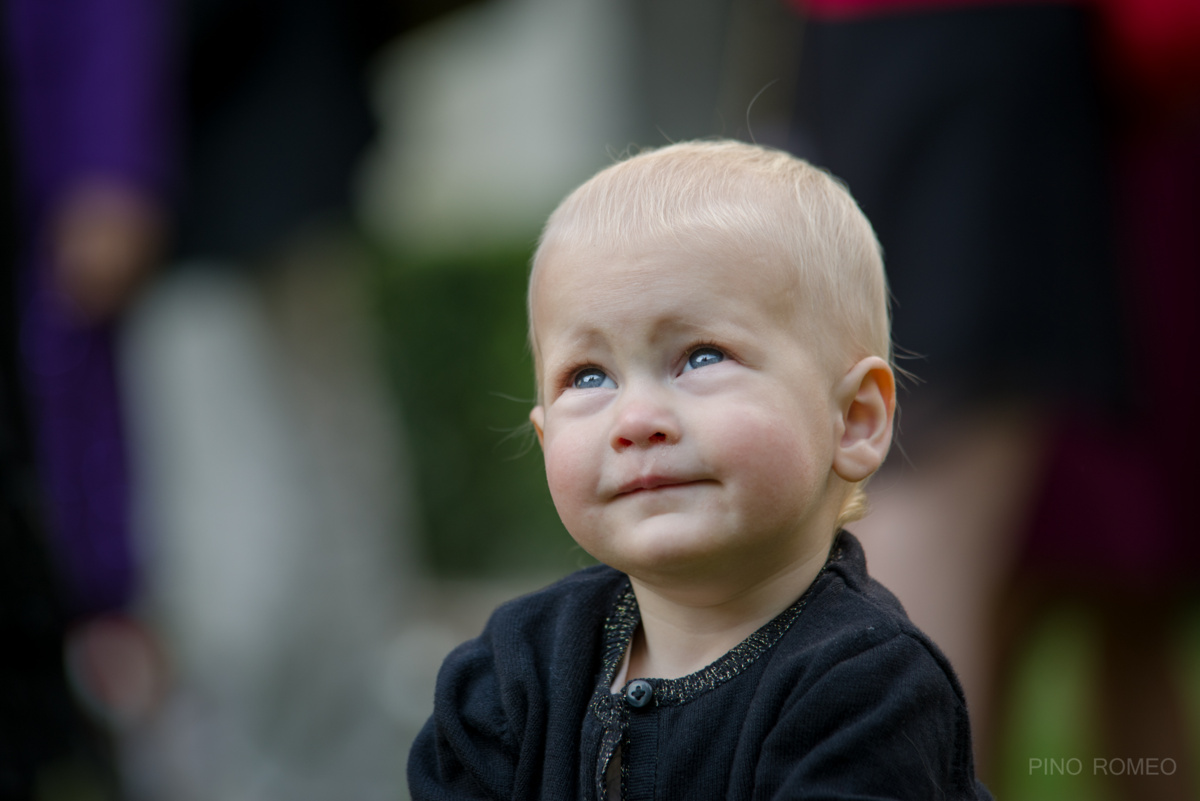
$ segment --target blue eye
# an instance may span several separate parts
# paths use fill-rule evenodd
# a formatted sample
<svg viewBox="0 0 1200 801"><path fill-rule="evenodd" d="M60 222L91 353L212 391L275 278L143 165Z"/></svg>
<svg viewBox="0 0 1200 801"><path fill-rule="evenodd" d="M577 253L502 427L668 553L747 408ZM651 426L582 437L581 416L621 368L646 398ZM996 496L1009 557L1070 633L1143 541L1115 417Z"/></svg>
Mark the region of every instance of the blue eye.
<svg viewBox="0 0 1200 801"><path fill-rule="evenodd" d="M718 349L711 347L701 347L691 352L683 371L686 371L718 363L725 359L725 355Z"/></svg>
<svg viewBox="0 0 1200 801"><path fill-rule="evenodd" d="M576 373L572 380L572 386L577 389L586 389L615 388L615 382L601 370L597 368L586 368Z"/></svg>

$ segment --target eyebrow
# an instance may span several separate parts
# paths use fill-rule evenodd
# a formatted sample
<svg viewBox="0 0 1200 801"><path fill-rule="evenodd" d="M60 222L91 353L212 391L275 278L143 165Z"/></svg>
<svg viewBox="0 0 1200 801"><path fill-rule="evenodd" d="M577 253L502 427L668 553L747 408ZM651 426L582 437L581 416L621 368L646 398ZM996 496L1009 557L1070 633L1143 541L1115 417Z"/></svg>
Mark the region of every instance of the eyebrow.
<svg viewBox="0 0 1200 801"><path fill-rule="evenodd" d="M744 339L748 333L748 326L724 321L696 322L677 315L655 321L648 334L648 340L652 345L679 338L696 338L726 340L735 338ZM607 347L607 337L599 328L591 327L586 328L568 329L564 335L564 343L558 350L569 352ZM543 349L543 358L547 355Z"/></svg>

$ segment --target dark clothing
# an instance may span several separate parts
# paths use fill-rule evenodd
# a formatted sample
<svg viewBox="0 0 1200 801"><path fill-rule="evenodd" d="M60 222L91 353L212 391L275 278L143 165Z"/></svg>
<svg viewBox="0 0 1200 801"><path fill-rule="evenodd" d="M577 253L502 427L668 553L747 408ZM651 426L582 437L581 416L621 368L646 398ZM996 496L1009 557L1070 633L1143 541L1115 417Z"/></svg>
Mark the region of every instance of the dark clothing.
<svg viewBox="0 0 1200 801"><path fill-rule="evenodd" d="M173 177L170 28L173 4L154 0L14 0L4 5L4 65L11 93L21 230L20 329L19 344L39 478L46 502L44 519L72 615L96 614L125 608L137 593L138 560L130 530L130 472L115 361L116 326L112 323L86 324L70 309L56 283L50 235L60 206L71 193L90 180L103 178L153 201L163 198Z"/></svg>
<svg viewBox="0 0 1200 801"><path fill-rule="evenodd" d="M961 689L944 655L907 619L897 599L867 575L863 550L851 534L841 533L824 569L798 602L705 670L679 679L627 683L621 696L609 689L638 620L637 606L626 576L606 566L587 568L545 589L498 608L481 636L459 647L447 659L438 678L434 714L417 739L409 759L410 792L416 801L451 799L603 799L607 761L620 742L625 799L707 799L990 799L975 779L968 719Z"/></svg>
<svg viewBox="0 0 1200 801"><path fill-rule="evenodd" d="M1118 317L1103 127L1104 106L1095 61L1091 10L1066 3L948 1L935 9L904 8L914 2L842 2L861 7L861 15L806 21L799 68L796 150L844 180L875 229L884 252L893 304L893 335L901 364L922 380L906 407L906 429L918 433L948 415L997 401L1064 398L1116 402L1125 388L1125 367L1116 329ZM924 444L902 437L907 448Z"/></svg>
<svg viewBox="0 0 1200 801"><path fill-rule="evenodd" d="M12 65L0 60L0 642L4 642L5 658L0 661L0 799L32 799L39 796L38 787L52 771L97 765L94 759L85 766L81 757L92 755L102 759L69 685L63 658L63 646L67 628L67 596L56 572L43 524L41 486L36 474L25 392L27 387L19 352L21 340L19 266L26 235L19 215L29 197L18 192L17 135L12 105ZM0 41L9 42L9 17L0 13Z"/></svg>

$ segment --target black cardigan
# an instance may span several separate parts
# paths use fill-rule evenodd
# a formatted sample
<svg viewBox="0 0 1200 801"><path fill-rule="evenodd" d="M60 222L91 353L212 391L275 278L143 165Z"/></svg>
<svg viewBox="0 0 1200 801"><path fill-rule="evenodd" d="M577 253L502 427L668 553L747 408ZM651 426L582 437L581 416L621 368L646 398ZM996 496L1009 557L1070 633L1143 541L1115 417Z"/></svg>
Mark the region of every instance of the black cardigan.
<svg viewBox="0 0 1200 801"><path fill-rule="evenodd" d="M625 799L731 800L736 799L991 799L974 774L969 725L961 689L946 658L907 618L895 597L867 575L862 548L852 535L841 532L819 577L795 604L711 666L682 679L627 683L624 696L609 692L622 653L637 624L637 607L625 575L603 565L582 570L543 590L499 607L480 637L462 645L448 656L438 677L434 713L418 737L409 758L409 785L414 801L603 799L607 761L620 742Z"/></svg>

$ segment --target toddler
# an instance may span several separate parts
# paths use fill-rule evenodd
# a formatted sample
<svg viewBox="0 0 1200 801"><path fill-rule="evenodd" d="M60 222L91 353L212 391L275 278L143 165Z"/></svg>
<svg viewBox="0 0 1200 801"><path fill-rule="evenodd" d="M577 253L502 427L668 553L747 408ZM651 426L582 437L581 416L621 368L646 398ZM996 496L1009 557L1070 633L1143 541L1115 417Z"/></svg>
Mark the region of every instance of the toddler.
<svg viewBox="0 0 1200 801"><path fill-rule="evenodd" d="M409 784L414 799L623 799L990 799L974 774L968 718L959 684L943 655L907 618L895 598L867 575L862 547L843 526L865 513L861 484L880 466L890 446L895 400L884 271L873 230L845 189L824 173L780 151L730 141L679 143L611 165L576 190L552 213L533 260L528 300L538 396L530 416L542 446L553 501L571 537L601 563L496 610L482 635L454 650L439 673L434 712L409 755Z"/></svg>

